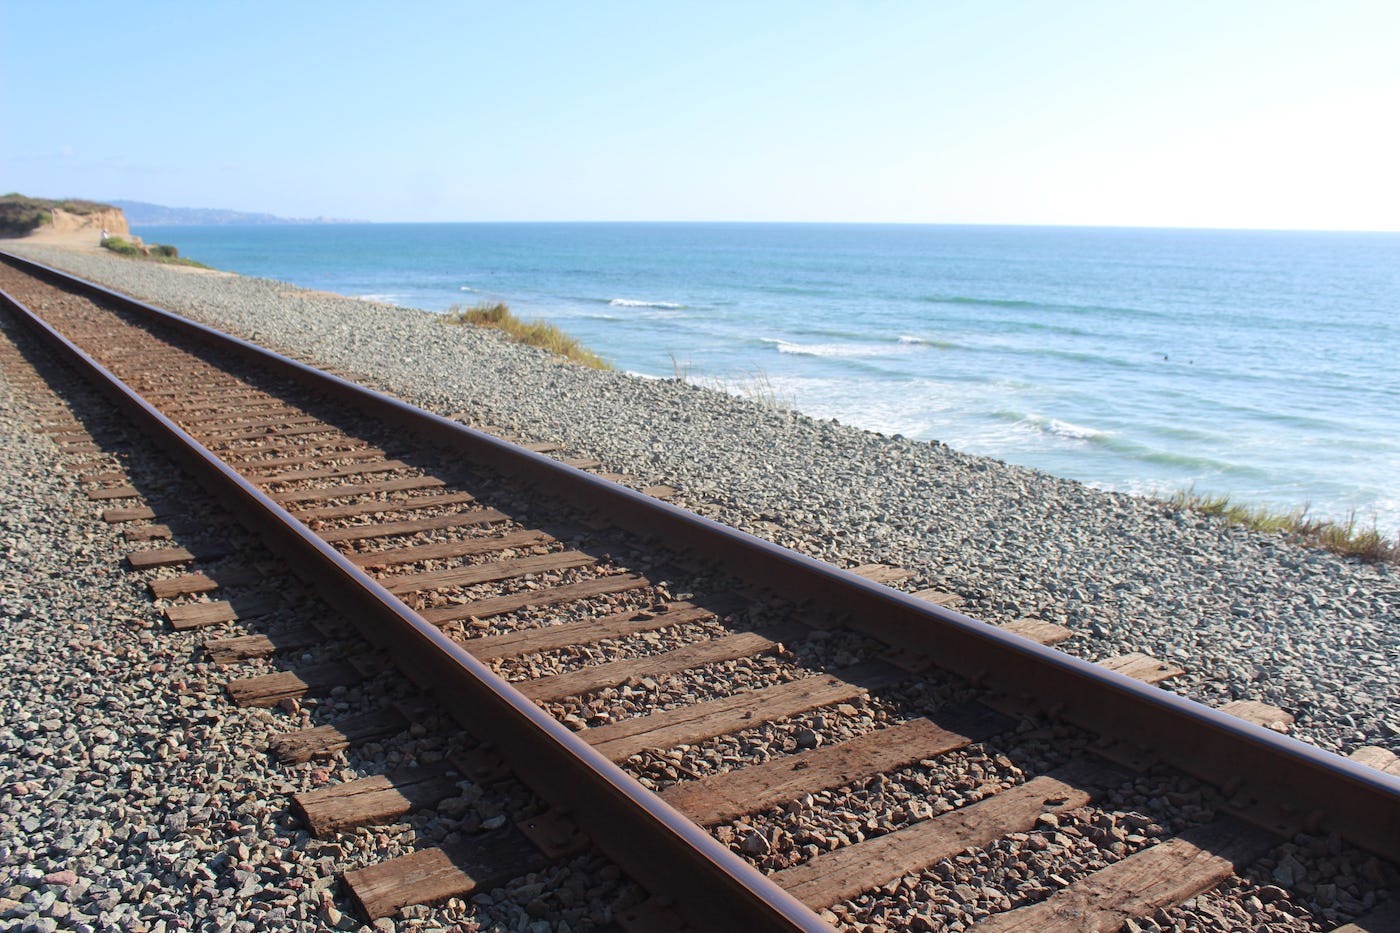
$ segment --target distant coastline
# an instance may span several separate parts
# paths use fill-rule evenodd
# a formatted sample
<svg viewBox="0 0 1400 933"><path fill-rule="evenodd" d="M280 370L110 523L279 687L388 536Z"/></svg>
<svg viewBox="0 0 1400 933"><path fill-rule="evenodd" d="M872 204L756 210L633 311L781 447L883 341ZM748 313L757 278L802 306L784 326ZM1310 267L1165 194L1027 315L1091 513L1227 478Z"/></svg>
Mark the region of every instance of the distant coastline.
<svg viewBox="0 0 1400 933"><path fill-rule="evenodd" d="M145 202L125 200L112 200L107 203L122 210L131 226L150 225L182 226L255 225L308 225L331 224L360 224L369 222L360 220L321 217L311 218L288 218L270 214L239 211L215 208L172 207Z"/></svg>

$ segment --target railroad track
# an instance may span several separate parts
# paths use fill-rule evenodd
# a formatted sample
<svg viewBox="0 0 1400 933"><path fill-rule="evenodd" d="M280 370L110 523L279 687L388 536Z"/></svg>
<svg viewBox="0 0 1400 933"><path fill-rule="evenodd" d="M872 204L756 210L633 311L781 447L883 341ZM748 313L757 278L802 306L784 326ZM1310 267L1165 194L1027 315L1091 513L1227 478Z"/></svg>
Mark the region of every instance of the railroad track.
<svg viewBox="0 0 1400 933"><path fill-rule="evenodd" d="M297 798L306 822L319 834L390 819L453 797L460 776L484 783L512 771L553 808L525 826L496 828L459 851L430 850L347 874L347 885L370 918L466 892L593 843L653 896L618 921L631 928L812 929L877 921L937 930L950 916L979 930L1110 929L1179 911L1252 865L1296 864L1294 836L1336 837L1393 863L1400 855L1400 764L1379 749L1345 761L1260 726L1285 714L1246 703L1226 713L1189 702L1152 686L1172 669L1140 654L1093 666L1049 647L1070 633L1035 619L997 628L957 614L949 594L896 592L899 568L839 570L707 521L558 460L406 405L310 367L12 256L0 270L5 302L60 354L91 376L362 632L377 651L348 662L231 681L234 702L263 706L352 682L393 663L482 745L441 767L341 784ZM196 570L165 578L156 589L175 628L225 624L257 611L207 595L236 581ZM404 729L403 710L387 709L282 737L273 752L296 761ZM154 543L132 552L132 566L186 566L202 556L159 544L169 533L151 508L109 511ZM1378 900L1363 883L1300 879L1284 897L1358 916ZM212 640L207 650L222 660L272 656L319 637L313 629L288 629ZM1383 902L1348 931L1391 929L1395 912ZM95 477L94 498L128 498L120 477ZM924 905L916 916L891 912L897 899Z"/></svg>

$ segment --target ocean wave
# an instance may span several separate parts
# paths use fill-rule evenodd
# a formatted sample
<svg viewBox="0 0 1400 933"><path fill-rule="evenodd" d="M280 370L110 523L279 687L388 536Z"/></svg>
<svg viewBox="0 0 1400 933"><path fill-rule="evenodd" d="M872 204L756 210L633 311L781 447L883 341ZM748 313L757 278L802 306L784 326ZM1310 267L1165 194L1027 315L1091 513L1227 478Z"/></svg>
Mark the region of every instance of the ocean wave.
<svg viewBox="0 0 1400 933"><path fill-rule="evenodd" d="M839 343L809 344L802 344L775 338L760 338L762 343L773 346L778 353L829 358L862 358L886 355L889 348L877 346Z"/></svg>
<svg viewBox="0 0 1400 933"><path fill-rule="evenodd" d="M1108 439L1108 432L1060 419L1010 410L999 410L992 412L992 417L1015 426L1044 434L1069 440L1092 441Z"/></svg>
<svg viewBox="0 0 1400 933"><path fill-rule="evenodd" d="M1036 302L1023 300L981 298L966 296L953 296L931 295L922 297L922 300L929 303L1014 308L1034 308L1053 307Z"/></svg>
<svg viewBox="0 0 1400 933"><path fill-rule="evenodd" d="M1078 425L1058 419L1050 419L1043 429L1048 433L1061 437L1086 440L1101 436L1106 432L1090 427Z"/></svg>
<svg viewBox="0 0 1400 933"><path fill-rule="evenodd" d="M477 290L469 286L463 285L459 287L459 291L471 293L476 293Z"/></svg>
<svg viewBox="0 0 1400 933"><path fill-rule="evenodd" d="M679 310L686 306L676 302L638 300L619 298L615 298L608 302L609 306L632 308L653 308L667 310Z"/></svg>
<svg viewBox="0 0 1400 933"><path fill-rule="evenodd" d="M887 356L899 352L899 348L909 349L926 346L944 347L944 344L906 335L882 344L864 343L802 343L775 338L758 338L761 343L774 347L779 353L819 357L854 359Z"/></svg>
<svg viewBox="0 0 1400 933"><path fill-rule="evenodd" d="M1145 318L1173 319L1172 315L1165 312L1142 308L1086 304L1086 305L1031 301L1022 299L1003 299L948 295L923 295L917 299L925 303L946 305L1014 309L1026 309L1059 312L1123 315Z"/></svg>
<svg viewBox="0 0 1400 933"><path fill-rule="evenodd" d="M397 306L403 297L389 294L371 294L352 295L357 300Z"/></svg>

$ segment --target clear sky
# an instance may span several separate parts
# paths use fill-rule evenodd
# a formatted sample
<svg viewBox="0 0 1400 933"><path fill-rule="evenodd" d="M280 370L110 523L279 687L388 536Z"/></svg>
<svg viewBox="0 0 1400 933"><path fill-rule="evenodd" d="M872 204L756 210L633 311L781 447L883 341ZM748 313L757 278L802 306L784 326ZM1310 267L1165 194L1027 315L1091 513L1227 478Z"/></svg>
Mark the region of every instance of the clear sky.
<svg viewBox="0 0 1400 933"><path fill-rule="evenodd" d="M41 196L133 199L165 204L384 221L557 220L733 220L1052 224L1400 230L1400 2L1103 1L1099 2L837 2L769 0L737 2L419 2L0 0L0 189Z"/></svg>

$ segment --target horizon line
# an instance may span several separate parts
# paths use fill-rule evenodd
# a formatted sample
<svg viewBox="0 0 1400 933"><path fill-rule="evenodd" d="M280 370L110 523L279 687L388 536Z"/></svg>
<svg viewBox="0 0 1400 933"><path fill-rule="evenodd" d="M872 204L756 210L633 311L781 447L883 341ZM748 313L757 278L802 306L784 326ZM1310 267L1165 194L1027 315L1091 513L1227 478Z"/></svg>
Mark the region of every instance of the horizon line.
<svg viewBox="0 0 1400 933"><path fill-rule="evenodd" d="M879 226L1021 228L1087 230L1169 230L1200 232L1400 234L1400 228L1292 227L1261 227L1170 224L1038 223L934 221L714 220L563 220L559 219L541 220L372 220L327 218L323 216L307 218L279 218L280 222L224 223L136 223L131 226L194 227L231 226L300 226L506 224L531 225L678 225L783 226ZM233 213L268 214L261 212L214 208L168 208L172 210L228 210Z"/></svg>

